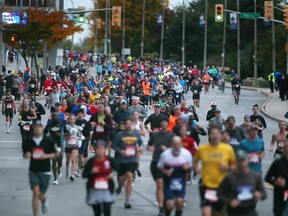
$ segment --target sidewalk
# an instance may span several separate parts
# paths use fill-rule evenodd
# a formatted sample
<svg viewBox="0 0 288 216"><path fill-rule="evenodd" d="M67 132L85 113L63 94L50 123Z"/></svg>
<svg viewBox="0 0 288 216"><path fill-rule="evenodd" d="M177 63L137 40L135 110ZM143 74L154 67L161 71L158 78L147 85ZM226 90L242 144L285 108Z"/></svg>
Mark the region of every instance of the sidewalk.
<svg viewBox="0 0 288 216"><path fill-rule="evenodd" d="M279 99L279 92L274 91L272 94L269 88L260 88L252 87L242 86L241 89L256 91L262 94L266 95L267 99L261 108L262 113L266 116L276 121L278 121L283 120L287 122L288 120L284 116L288 110L288 100L284 101L281 101L280 97ZM231 84L230 82L226 82L226 87L231 88Z"/></svg>

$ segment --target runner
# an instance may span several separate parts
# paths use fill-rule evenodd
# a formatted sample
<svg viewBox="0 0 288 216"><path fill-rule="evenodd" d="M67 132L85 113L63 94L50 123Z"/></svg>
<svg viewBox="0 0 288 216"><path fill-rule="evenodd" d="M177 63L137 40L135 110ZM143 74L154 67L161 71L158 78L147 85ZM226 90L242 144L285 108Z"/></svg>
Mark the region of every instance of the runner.
<svg viewBox="0 0 288 216"><path fill-rule="evenodd" d="M65 138L66 138L65 143L66 163L66 178L73 182L75 178L75 174L76 168L77 158L80 144L79 142L82 134L81 132L83 128L75 124L76 120L76 119L75 115L71 114L69 117L69 124L66 126L69 133ZM71 162L71 169L69 174L69 170L70 160Z"/></svg>
<svg viewBox="0 0 288 216"><path fill-rule="evenodd" d="M209 72L205 72L204 76L202 78L204 85L204 90L205 94L209 93L209 89L211 81L212 80L208 73Z"/></svg>
<svg viewBox="0 0 288 216"><path fill-rule="evenodd" d="M102 212L106 216L111 216L111 206L114 201L114 195L113 197L114 187L113 176L115 175L114 171L116 167L114 161L110 158L105 155L107 144L104 140L97 140L99 141L93 140L93 146L95 153L95 155L87 161L83 171L83 178L88 178L87 185L87 197L86 201L87 205L92 206L95 216L101 216Z"/></svg>
<svg viewBox="0 0 288 216"><path fill-rule="evenodd" d="M200 94L202 90L202 86L200 85L198 81L197 81L194 83L196 84L191 87L191 91L193 92L193 98L192 96L193 102L195 107L200 107Z"/></svg>
<svg viewBox="0 0 288 216"><path fill-rule="evenodd" d="M214 116L211 120L210 118L209 125L207 126L211 127L215 127L219 128L220 131L222 131L224 126L225 126L225 121L223 117L221 115L221 111L219 109L215 109L217 110L214 110L215 118Z"/></svg>
<svg viewBox="0 0 288 216"><path fill-rule="evenodd" d="M207 113L206 120L209 121L214 117L215 117L215 110L217 109L217 105L216 102L212 102L211 105L211 111L210 109Z"/></svg>
<svg viewBox="0 0 288 216"><path fill-rule="evenodd" d="M225 132L227 132L228 133L230 137L230 141L229 144L235 149L239 147L240 143L244 138L245 140L245 134L242 128L236 126L236 121L234 116L228 116L228 117L225 123L226 124L226 128Z"/></svg>
<svg viewBox="0 0 288 216"><path fill-rule="evenodd" d="M257 104L256 103L253 107L253 115L250 116L250 120L253 124L254 122L257 123L260 127L262 129L258 130L258 134L259 138L263 139L263 135L262 130L266 128L267 127L265 119L260 115L259 114L259 108Z"/></svg>
<svg viewBox="0 0 288 216"><path fill-rule="evenodd" d="M174 127L176 126L176 122L178 118L179 119L181 117L180 106L178 105L174 107L172 113L171 111L171 115L169 119L169 125L168 130L172 132Z"/></svg>
<svg viewBox="0 0 288 216"><path fill-rule="evenodd" d="M118 133L113 141L112 146L117 154L118 166L118 187L116 190L116 195L120 194L123 186L125 185L125 200L124 209L131 209L132 207L130 203L130 199L132 191L132 185L133 175L137 169L138 164L137 163L137 151L141 153L143 152L143 143L140 134L137 132L132 130L133 123L131 119L125 119L125 131Z"/></svg>
<svg viewBox="0 0 288 216"><path fill-rule="evenodd" d="M23 100L23 104L22 107L19 112L19 118L18 116L21 136L22 142L22 150L24 150L29 143L28 144L28 140L30 139L32 133L31 129L32 121L33 120L37 119L37 116L33 109L32 110L29 106L29 101L27 98Z"/></svg>
<svg viewBox="0 0 288 216"><path fill-rule="evenodd" d="M235 104L238 105L239 103L239 99L241 88L242 84L243 86L241 79L240 81L240 76L239 78L238 74L232 82L234 92L234 96Z"/></svg>
<svg viewBox="0 0 288 216"><path fill-rule="evenodd" d="M164 174L164 188L165 206L166 216L169 216L174 208L176 207L176 211L175 216L181 216L183 211L185 194L186 192L186 185L185 183L187 172L190 172L192 167L192 157L189 151L182 147L182 141L180 137L176 136L171 139L171 148L167 149L161 154L160 159L157 166Z"/></svg>
<svg viewBox="0 0 288 216"><path fill-rule="evenodd" d="M270 146L270 152L273 152L274 150L274 143L276 142L277 145L276 150L274 156L275 159L280 159L283 153L283 149L284 143L288 134L288 130L287 132L286 129L287 125L285 121L280 121L279 123L279 127L280 131L277 133L273 134L271 139Z"/></svg>
<svg viewBox="0 0 288 216"><path fill-rule="evenodd" d="M251 124L248 130L247 129L246 139L242 140L239 147L240 149L244 149L245 151L249 153L249 167L251 170L259 173L262 174L262 160L265 156L264 141L257 136L258 129L257 128L254 124Z"/></svg>
<svg viewBox="0 0 288 216"><path fill-rule="evenodd" d="M164 175L163 174L157 167L158 162L160 158L161 153L171 146L171 141L174 136L174 134L168 131L168 127L169 121L167 118L163 118L159 121L160 123L159 131L154 133L151 133L150 136L147 147L148 151L153 151L153 156L152 161L150 166L150 170L154 180L156 183L156 195L159 209L159 213L158 216L165 216L164 206L164 202L163 185L164 184L163 179Z"/></svg>
<svg viewBox="0 0 288 216"><path fill-rule="evenodd" d="M9 133L11 130L11 128L13 120L13 113L15 116L16 112L15 101L15 97L11 94L11 90L7 88L6 95L2 97L2 115L5 115L6 121L6 133Z"/></svg>
<svg viewBox="0 0 288 216"><path fill-rule="evenodd" d="M228 210L228 216L257 216L256 207L258 201L266 199L267 195L264 188L261 176L254 172L249 169L249 161L247 152L243 150L236 150L236 159L237 157L236 169L228 174L223 180L218 189L217 195L223 203L227 204Z"/></svg>
<svg viewBox="0 0 288 216"><path fill-rule="evenodd" d="M283 211L285 207L285 202L287 206L288 190L288 183L287 185L288 179L288 145L287 136L284 143L283 152L283 154L281 158L273 162L268 171L265 178L265 181L273 185L274 185L273 207L273 210L274 216L286 216Z"/></svg>
<svg viewBox="0 0 288 216"><path fill-rule="evenodd" d="M54 112L51 116L51 121L49 121L44 130L44 132L47 136L48 133L50 137L56 142L59 154L57 157L53 158L52 168L53 172L54 179L53 184L58 186L59 182L59 176L60 178L62 164L64 151L64 141L63 143L64 134L67 134L67 130L65 126L62 122L60 122L58 117L58 113Z"/></svg>
<svg viewBox="0 0 288 216"><path fill-rule="evenodd" d="M211 216L213 212L219 213L223 213L223 203L218 199L217 194L217 190L219 186L223 179L230 169L234 167L235 161L235 156L234 151L232 147L226 144L221 142L221 131L217 127L209 128L209 132L208 132L210 143L206 144L200 146L194 158L193 168L196 173L199 172L198 164L201 160L202 164L201 175L201 179L199 183L199 187L202 216Z"/></svg>
<svg viewBox="0 0 288 216"><path fill-rule="evenodd" d="M161 112L161 105L158 103L157 102L154 106L154 113L149 116L144 123L145 127L150 131L155 132L160 130L161 124L161 119L165 118L165 117ZM150 122L150 128L149 130L148 126Z"/></svg>
<svg viewBox="0 0 288 216"><path fill-rule="evenodd" d="M26 145L24 149L24 158L30 158L29 175L29 181L31 189L33 193L32 203L33 211L34 216L39 216L38 208L40 199L41 203L41 210L44 215L48 210L48 206L46 194L49 184L51 173L51 159L56 158L56 150L55 146L57 145L55 141L43 134L43 126L40 121L36 121L33 125L33 136L29 140Z"/></svg>

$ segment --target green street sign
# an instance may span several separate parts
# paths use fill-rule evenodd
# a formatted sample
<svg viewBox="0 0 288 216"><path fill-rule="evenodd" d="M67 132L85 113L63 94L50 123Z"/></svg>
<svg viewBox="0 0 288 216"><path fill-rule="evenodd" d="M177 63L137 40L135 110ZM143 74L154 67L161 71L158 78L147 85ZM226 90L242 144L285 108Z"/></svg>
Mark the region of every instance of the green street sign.
<svg viewBox="0 0 288 216"><path fill-rule="evenodd" d="M105 38L101 41L105 42L110 43L110 39L106 38Z"/></svg>
<svg viewBox="0 0 288 216"><path fill-rule="evenodd" d="M241 19L259 19L260 17L260 13L241 13L240 16Z"/></svg>

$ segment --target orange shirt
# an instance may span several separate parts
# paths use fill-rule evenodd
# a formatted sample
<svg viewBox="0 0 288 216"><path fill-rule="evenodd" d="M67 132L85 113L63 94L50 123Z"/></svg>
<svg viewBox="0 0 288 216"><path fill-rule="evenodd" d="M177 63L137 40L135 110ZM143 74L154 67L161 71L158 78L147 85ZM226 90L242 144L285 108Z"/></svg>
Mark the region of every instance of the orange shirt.
<svg viewBox="0 0 288 216"><path fill-rule="evenodd" d="M204 83L209 83L211 79L211 77L207 74L208 75L204 75L202 79L203 79Z"/></svg>
<svg viewBox="0 0 288 216"><path fill-rule="evenodd" d="M176 120L177 122L178 117L174 116L171 116L169 119L169 125L167 130L171 132L173 132L173 129L176 125Z"/></svg>
<svg viewBox="0 0 288 216"><path fill-rule="evenodd" d="M150 84L148 81L145 85L145 82L143 82L142 85L144 95L149 95L150 97Z"/></svg>

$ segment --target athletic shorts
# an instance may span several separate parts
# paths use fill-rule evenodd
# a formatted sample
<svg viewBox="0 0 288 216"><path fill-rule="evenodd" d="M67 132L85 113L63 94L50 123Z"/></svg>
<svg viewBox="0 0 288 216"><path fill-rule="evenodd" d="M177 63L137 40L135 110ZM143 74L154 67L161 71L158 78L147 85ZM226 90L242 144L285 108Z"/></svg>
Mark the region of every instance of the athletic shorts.
<svg viewBox="0 0 288 216"><path fill-rule="evenodd" d="M82 144L80 148L79 149L79 154L82 155L84 156L82 157L88 157L88 149L89 139L86 139L82 141Z"/></svg>
<svg viewBox="0 0 288 216"><path fill-rule="evenodd" d="M158 161L152 161L150 165L150 170L154 180L155 181L158 179L163 179L164 177L164 173L162 171L161 172L157 166Z"/></svg>
<svg viewBox="0 0 288 216"><path fill-rule="evenodd" d="M13 118L13 110L5 110L5 117L8 118L6 117Z"/></svg>
<svg viewBox="0 0 288 216"><path fill-rule="evenodd" d="M240 95L240 90L235 90L234 88L234 92L236 95Z"/></svg>
<svg viewBox="0 0 288 216"><path fill-rule="evenodd" d="M184 181L183 180L182 187L180 190L171 190L170 185L164 185L164 196L165 200L175 200L177 198L183 198L184 200L185 195L185 191L186 187L185 187L186 182Z"/></svg>
<svg viewBox="0 0 288 216"><path fill-rule="evenodd" d="M31 189L32 191L35 187L39 186L40 190L40 192L45 194L47 191L49 185L50 179L50 177L52 176L41 173L40 173L29 171L29 181Z"/></svg>
<svg viewBox="0 0 288 216"><path fill-rule="evenodd" d="M215 202L213 201L211 201L205 198L205 195L206 191L210 189L210 190L214 190L216 189L212 189L208 188L201 183L201 180L199 183L200 202L200 206L201 208L209 206L213 208L216 212L220 212L222 211L224 206L222 202L219 201L219 200Z"/></svg>
<svg viewBox="0 0 288 216"><path fill-rule="evenodd" d="M73 148L65 148L65 153L71 153L73 150L77 150L78 152L79 148L80 147L75 147Z"/></svg>
<svg viewBox="0 0 288 216"><path fill-rule="evenodd" d="M198 100L200 99L200 95L198 94L193 94L193 100L199 99Z"/></svg>
<svg viewBox="0 0 288 216"><path fill-rule="evenodd" d="M138 167L138 163L137 162L133 163L135 162L131 163L119 163L118 166L118 176L122 176L126 174L128 172L132 173L133 174L134 174Z"/></svg>

